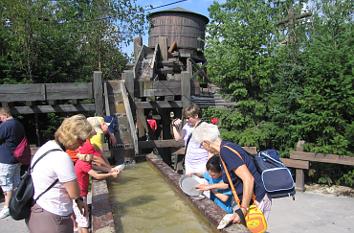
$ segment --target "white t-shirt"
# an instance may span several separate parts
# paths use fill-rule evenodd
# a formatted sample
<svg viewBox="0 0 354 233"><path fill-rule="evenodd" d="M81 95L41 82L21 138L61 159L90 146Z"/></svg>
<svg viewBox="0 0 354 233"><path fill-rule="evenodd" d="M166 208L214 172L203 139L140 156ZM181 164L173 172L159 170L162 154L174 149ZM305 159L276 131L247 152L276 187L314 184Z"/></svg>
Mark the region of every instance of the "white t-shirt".
<svg viewBox="0 0 354 233"><path fill-rule="evenodd" d="M36 203L47 211L60 216L69 216L72 212L72 201L63 185L63 183L75 180L76 178L73 163L69 156L60 147L55 141L49 141L42 146L41 146L35 154L32 160L31 165L42 155L46 152L52 149L59 149L62 151L54 151L47 154L37 163L32 171L32 176L35 192L34 199L44 191L57 179L60 179L53 187L39 198Z"/></svg>
<svg viewBox="0 0 354 233"><path fill-rule="evenodd" d="M201 148L199 143L195 141L193 137L192 137L189 142L186 153L185 160L186 172L191 173L203 173L206 169L206 164L208 160L208 153L205 149ZM194 131L194 127L191 126L187 124L186 123L182 129L182 135L184 135L185 146L186 144L190 134Z"/></svg>

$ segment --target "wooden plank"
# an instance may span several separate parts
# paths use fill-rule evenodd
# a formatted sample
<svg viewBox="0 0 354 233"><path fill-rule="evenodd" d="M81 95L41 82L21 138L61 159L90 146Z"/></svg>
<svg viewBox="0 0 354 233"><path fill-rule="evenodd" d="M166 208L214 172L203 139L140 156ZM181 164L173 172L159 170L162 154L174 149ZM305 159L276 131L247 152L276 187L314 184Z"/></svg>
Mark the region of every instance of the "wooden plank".
<svg viewBox="0 0 354 233"><path fill-rule="evenodd" d="M308 170L310 166L310 165L309 161L299 160L292 159L286 158L281 158L281 160L287 167L300 169L304 169Z"/></svg>
<svg viewBox="0 0 354 233"><path fill-rule="evenodd" d="M136 114L137 122L138 136L140 138L145 136L148 131L148 127L146 121L145 115L144 114L144 110L139 108L136 109Z"/></svg>
<svg viewBox="0 0 354 233"><path fill-rule="evenodd" d="M137 135L136 129L133 117L132 112L129 101L128 96L128 94L125 87L124 80L123 80L119 83L121 84L120 86L124 104L125 109L128 120L130 130L130 134L133 140L134 148L135 155L139 154L138 140Z"/></svg>
<svg viewBox="0 0 354 233"><path fill-rule="evenodd" d="M152 59L149 65L150 68L154 70L154 69L156 65L156 61L158 58L158 54L160 49L159 48L159 44L156 44ZM152 76L151 78L153 78Z"/></svg>
<svg viewBox="0 0 354 233"><path fill-rule="evenodd" d="M142 109L148 109L165 108L182 108L182 101L153 101L149 102L135 102L136 107Z"/></svg>
<svg viewBox="0 0 354 233"><path fill-rule="evenodd" d="M63 104L59 105L53 105L55 106L50 105L46 105L26 106L14 106L11 110L13 113L18 114L28 114L41 113L62 112L95 112L96 108L95 109L95 104L79 104L75 105L71 104Z"/></svg>
<svg viewBox="0 0 354 233"><path fill-rule="evenodd" d="M168 53L172 53L177 47L177 43L178 42L174 41L173 42L170 46L168 50Z"/></svg>
<svg viewBox="0 0 354 233"><path fill-rule="evenodd" d="M162 148L177 148L182 147L184 146L184 142L183 140L177 141L173 139L168 139L170 140L157 140L143 141L139 141L139 147L140 149L155 148L153 147Z"/></svg>
<svg viewBox="0 0 354 233"><path fill-rule="evenodd" d="M167 38L162 36L159 36L158 39L158 43L160 48L160 52L162 57L162 60L166 61L168 58L167 43Z"/></svg>
<svg viewBox="0 0 354 233"><path fill-rule="evenodd" d="M7 102L28 101L45 101L46 99L46 92L45 88L46 88L44 84L2 84L4 85L0 85L0 102Z"/></svg>
<svg viewBox="0 0 354 233"><path fill-rule="evenodd" d="M129 70L130 71L124 71L122 74L122 78L125 82L125 86L130 96L134 99L134 76L133 71Z"/></svg>
<svg viewBox="0 0 354 233"><path fill-rule="evenodd" d="M343 156L332 154L325 154L308 152L294 151L293 150L290 154L290 158L293 159L303 160L308 161L319 162L336 164L340 164L345 165L354 166L354 157L348 156Z"/></svg>
<svg viewBox="0 0 354 233"><path fill-rule="evenodd" d="M161 96L168 96L181 95L181 82L177 80L171 80L165 81L167 80L151 81L145 81L139 80L138 85L135 86L135 91L136 97L140 97Z"/></svg>
<svg viewBox="0 0 354 233"><path fill-rule="evenodd" d="M92 83L77 83L73 82L75 83L46 83L46 90L47 100L59 100L78 99L91 99L93 98L92 89Z"/></svg>
<svg viewBox="0 0 354 233"><path fill-rule="evenodd" d="M182 72L181 75L181 91L183 107L189 106L191 102L191 74L187 72Z"/></svg>
<svg viewBox="0 0 354 233"><path fill-rule="evenodd" d="M94 79L93 85L94 89L94 95L96 110L96 114L99 116L103 116L104 109L103 96L103 89L102 72L100 71L94 71L93 79Z"/></svg>

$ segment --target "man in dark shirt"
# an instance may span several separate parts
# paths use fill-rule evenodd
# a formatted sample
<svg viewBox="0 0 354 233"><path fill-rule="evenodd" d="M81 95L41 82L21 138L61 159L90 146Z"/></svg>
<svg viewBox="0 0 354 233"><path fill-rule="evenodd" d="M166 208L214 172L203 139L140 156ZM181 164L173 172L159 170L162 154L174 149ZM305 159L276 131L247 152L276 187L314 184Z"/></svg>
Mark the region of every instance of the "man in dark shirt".
<svg viewBox="0 0 354 233"><path fill-rule="evenodd" d="M17 120L13 118L9 110L5 108L1 107L0 110L0 122L1 120L0 129L0 186L4 193L5 199L4 207L0 212L0 220L9 216L9 211L8 207L12 194L13 190L18 186L20 179L20 164L13 155L13 151L25 136L25 131L23 125Z"/></svg>

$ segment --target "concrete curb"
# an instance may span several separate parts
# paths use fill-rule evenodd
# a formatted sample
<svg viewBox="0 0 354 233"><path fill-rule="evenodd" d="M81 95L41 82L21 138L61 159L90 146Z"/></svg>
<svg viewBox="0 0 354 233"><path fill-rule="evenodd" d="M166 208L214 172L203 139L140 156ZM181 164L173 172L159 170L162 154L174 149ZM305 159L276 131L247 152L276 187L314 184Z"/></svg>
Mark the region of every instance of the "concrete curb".
<svg viewBox="0 0 354 233"><path fill-rule="evenodd" d="M106 181L104 180L101 181L93 180L92 185L92 217L91 215L92 221L92 233L111 233L115 232L115 227L113 218L112 207L110 201L107 185Z"/></svg>

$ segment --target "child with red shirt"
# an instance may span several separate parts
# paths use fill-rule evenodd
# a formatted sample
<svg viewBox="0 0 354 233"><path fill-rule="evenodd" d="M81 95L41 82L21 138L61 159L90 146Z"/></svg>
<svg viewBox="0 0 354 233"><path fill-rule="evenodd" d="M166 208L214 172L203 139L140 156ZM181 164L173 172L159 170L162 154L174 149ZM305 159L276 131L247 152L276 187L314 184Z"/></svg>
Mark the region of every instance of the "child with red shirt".
<svg viewBox="0 0 354 233"><path fill-rule="evenodd" d="M96 153L90 149L92 148L88 146L82 146L79 150L78 159L75 164L75 171L80 190L80 195L83 199L86 206L87 204L87 197L89 185L89 176L93 177L94 179L101 180L111 177L116 178L120 172L113 169L107 173L99 173L92 169L92 163L94 155L91 153ZM74 211L79 229L79 233L86 233L90 232L88 231L89 223L88 216L83 216L77 207L75 202L73 202Z"/></svg>

